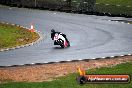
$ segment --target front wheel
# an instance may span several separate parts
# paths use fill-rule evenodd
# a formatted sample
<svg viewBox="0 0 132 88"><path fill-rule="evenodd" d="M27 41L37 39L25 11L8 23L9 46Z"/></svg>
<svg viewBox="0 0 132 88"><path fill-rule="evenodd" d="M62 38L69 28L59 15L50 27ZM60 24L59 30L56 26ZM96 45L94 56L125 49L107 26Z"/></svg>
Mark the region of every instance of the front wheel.
<svg viewBox="0 0 132 88"><path fill-rule="evenodd" d="M62 48L66 47L64 45L64 41L61 39L59 39L59 44L61 47Z"/></svg>

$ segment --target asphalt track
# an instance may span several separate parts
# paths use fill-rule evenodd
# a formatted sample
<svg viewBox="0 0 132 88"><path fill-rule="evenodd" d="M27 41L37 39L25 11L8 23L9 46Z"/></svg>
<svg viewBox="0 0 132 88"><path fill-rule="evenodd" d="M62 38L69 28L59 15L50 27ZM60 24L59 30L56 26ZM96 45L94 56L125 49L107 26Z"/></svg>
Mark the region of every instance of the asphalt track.
<svg viewBox="0 0 132 88"><path fill-rule="evenodd" d="M0 66L22 65L25 64L41 63L54 62L65 61L87 59L92 59L104 57L117 56L123 55L132 54L132 25L130 24L123 23L111 21L107 21L110 20L132 20L132 19L117 17L97 16L91 15L75 14L56 12L39 10L35 10L22 8L13 8L2 6L0 6L0 21L2 21L22 25L26 27L30 27L30 25L32 22L35 24L35 28L40 31L43 35L44 39L38 43L32 46L22 48L8 51L0 52ZM71 47L64 49L59 48L59 46L54 46L52 41L50 37L50 30L53 28L66 34L68 38L71 43Z"/></svg>

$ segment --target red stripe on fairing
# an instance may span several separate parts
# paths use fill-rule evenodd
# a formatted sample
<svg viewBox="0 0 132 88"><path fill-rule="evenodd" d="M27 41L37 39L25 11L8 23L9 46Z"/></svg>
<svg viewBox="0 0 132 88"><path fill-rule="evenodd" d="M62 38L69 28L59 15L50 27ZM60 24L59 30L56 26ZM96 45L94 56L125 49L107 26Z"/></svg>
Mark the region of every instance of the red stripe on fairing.
<svg viewBox="0 0 132 88"><path fill-rule="evenodd" d="M65 48L67 45L68 45L66 40L64 43Z"/></svg>

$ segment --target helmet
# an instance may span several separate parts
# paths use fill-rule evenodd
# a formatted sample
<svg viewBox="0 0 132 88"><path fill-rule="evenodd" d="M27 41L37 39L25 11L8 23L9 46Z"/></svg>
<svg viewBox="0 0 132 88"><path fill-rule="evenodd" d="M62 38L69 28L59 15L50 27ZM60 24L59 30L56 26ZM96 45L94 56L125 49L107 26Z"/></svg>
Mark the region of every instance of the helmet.
<svg viewBox="0 0 132 88"><path fill-rule="evenodd" d="M53 29L50 31L53 33L56 31Z"/></svg>

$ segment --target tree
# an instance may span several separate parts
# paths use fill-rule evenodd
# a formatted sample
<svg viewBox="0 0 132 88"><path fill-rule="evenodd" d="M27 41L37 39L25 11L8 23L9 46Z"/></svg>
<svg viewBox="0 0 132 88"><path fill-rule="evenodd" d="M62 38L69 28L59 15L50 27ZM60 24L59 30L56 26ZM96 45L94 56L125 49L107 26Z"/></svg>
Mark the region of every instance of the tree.
<svg viewBox="0 0 132 88"><path fill-rule="evenodd" d="M68 7L71 7L71 0L66 0Z"/></svg>

